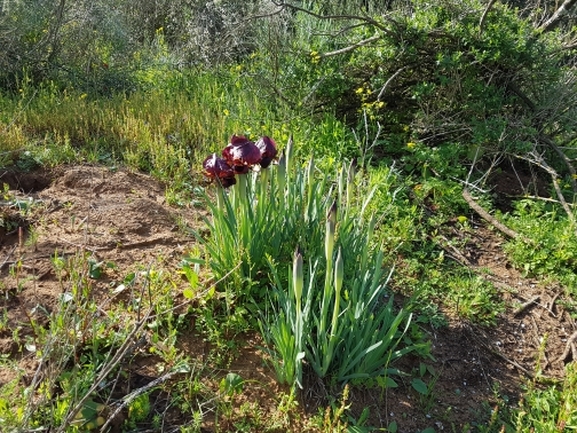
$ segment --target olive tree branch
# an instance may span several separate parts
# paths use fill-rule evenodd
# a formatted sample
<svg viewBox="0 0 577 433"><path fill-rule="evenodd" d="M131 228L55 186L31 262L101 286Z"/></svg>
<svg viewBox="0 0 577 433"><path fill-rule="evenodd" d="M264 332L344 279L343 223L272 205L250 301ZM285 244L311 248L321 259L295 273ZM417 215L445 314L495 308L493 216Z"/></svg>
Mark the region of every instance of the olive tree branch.
<svg viewBox="0 0 577 433"><path fill-rule="evenodd" d="M341 49L321 54L320 55L321 58L324 58L338 55L343 54L365 45L370 44L370 43L380 39L381 37L380 35L376 35L369 38L365 39Z"/></svg>
<svg viewBox="0 0 577 433"><path fill-rule="evenodd" d="M302 12L318 19L325 20L358 20L368 25L372 25L378 28L383 31L389 30L380 22L374 19L367 15L325 15L319 14L302 7L286 2L282 2L272 1L272 3L279 7L285 8L289 8L296 11ZM387 20L392 21L389 17Z"/></svg>
<svg viewBox="0 0 577 433"><path fill-rule="evenodd" d="M561 20L565 15L569 14L569 10L577 3L577 0L565 0L561 5L555 12L539 29L541 32L545 32L553 30L559 25Z"/></svg>
<svg viewBox="0 0 577 433"><path fill-rule="evenodd" d="M483 32L484 28L485 21L489 11L492 7L494 4L496 0L490 0L481 17L479 23L479 31L478 35L481 36L482 32Z"/></svg>
<svg viewBox="0 0 577 433"><path fill-rule="evenodd" d="M396 71L385 83L381 89L377 97L377 101L380 101L389 85L401 72L408 68L408 66L403 66Z"/></svg>

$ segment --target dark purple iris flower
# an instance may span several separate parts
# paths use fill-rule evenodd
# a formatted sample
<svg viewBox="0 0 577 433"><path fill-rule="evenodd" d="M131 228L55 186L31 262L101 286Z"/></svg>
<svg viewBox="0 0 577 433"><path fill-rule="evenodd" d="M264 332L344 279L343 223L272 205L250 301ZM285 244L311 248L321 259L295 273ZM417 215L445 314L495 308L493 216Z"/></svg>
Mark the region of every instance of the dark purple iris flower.
<svg viewBox="0 0 577 433"><path fill-rule="evenodd" d="M237 174L244 174L248 172L249 168L261 161L261 151L254 143L243 136L239 136L233 135L230 140L230 142L222 152L222 156Z"/></svg>
<svg viewBox="0 0 577 433"><path fill-rule="evenodd" d="M229 163L222 158L218 157L215 153L210 156L203 161L204 175L211 179L217 179L224 188L228 187L236 183L235 172L233 168L229 164Z"/></svg>
<svg viewBox="0 0 577 433"><path fill-rule="evenodd" d="M276 157L278 153L276 143L272 138L265 136L262 137L255 143L244 136L232 135L229 143L222 152L222 158L215 153L204 160L203 165L205 176L212 180L217 180L219 184L226 188L236 183L235 174L246 174L255 164L260 164L261 168L267 168Z"/></svg>
<svg viewBox="0 0 577 433"><path fill-rule="evenodd" d="M277 147L275 141L271 138L267 136L263 136L255 143L256 147L260 150L261 157L260 164L262 168L267 168L276 156L277 154Z"/></svg>

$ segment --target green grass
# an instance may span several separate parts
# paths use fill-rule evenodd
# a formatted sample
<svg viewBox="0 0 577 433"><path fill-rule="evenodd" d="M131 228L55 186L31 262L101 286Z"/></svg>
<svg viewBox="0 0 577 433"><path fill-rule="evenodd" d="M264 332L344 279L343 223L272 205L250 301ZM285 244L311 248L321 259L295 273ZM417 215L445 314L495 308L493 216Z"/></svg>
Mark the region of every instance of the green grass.
<svg viewBox="0 0 577 433"><path fill-rule="evenodd" d="M566 366L566 376L563 382L553 386L543 388L534 382L529 382L524 398L516 415L517 432L530 432L534 431L547 432L569 431L577 428L577 362L572 362Z"/></svg>
<svg viewBox="0 0 577 433"><path fill-rule="evenodd" d="M575 272L577 264L577 242L575 226L560 207L546 202L527 199L517 201L515 209L512 213L506 216L506 221L510 223L512 228L533 240L539 248L527 248L520 238L507 244L507 249L513 261L525 275L536 275L547 276L552 274L559 279L569 288L575 287L577 280Z"/></svg>

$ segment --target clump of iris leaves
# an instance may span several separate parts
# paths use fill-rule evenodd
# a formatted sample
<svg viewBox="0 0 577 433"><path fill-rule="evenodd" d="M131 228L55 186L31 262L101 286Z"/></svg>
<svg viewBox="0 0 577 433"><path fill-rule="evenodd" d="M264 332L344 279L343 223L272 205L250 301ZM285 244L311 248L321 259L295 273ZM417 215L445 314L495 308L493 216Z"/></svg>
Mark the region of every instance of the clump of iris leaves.
<svg viewBox="0 0 577 433"><path fill-rule="evenodd" d="M292 138L277 161L277 146L273 139L263 136L254 143L245 137L233 135L220 156L213 154L203 162L204 174L215 183L204 195L213 217L207 220L210 234L200 238L206 247L206 261L229 303L251 302L256 305L260 328L279 381L292 386L302 387L304 370L308 369L320 377L341 383L377 377L389 377L400 373L393 365L394 361L411 352L426 354L428 346L411 323L412 315L407 309L397 308L386 284L393 272L385 267L383 253L372 237L380 216L367 211L376 190L368 188L353 162L343 164L330 173L317 169L313 157L301 165L292 162Z"/></svg>

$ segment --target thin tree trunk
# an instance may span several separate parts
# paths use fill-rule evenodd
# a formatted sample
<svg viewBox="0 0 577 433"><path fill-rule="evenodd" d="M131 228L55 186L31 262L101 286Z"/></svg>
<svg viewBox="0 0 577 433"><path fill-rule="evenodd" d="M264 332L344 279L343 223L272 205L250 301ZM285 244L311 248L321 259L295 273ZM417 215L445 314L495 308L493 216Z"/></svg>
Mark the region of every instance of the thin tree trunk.
<svg viewBox="0 0 577 433"><path fill-rule="evenodd" d="M577 0L565 0L557 10L540 28L541 32L545 32L553 30L558 26L561 20L577 2Z"/></svg>

